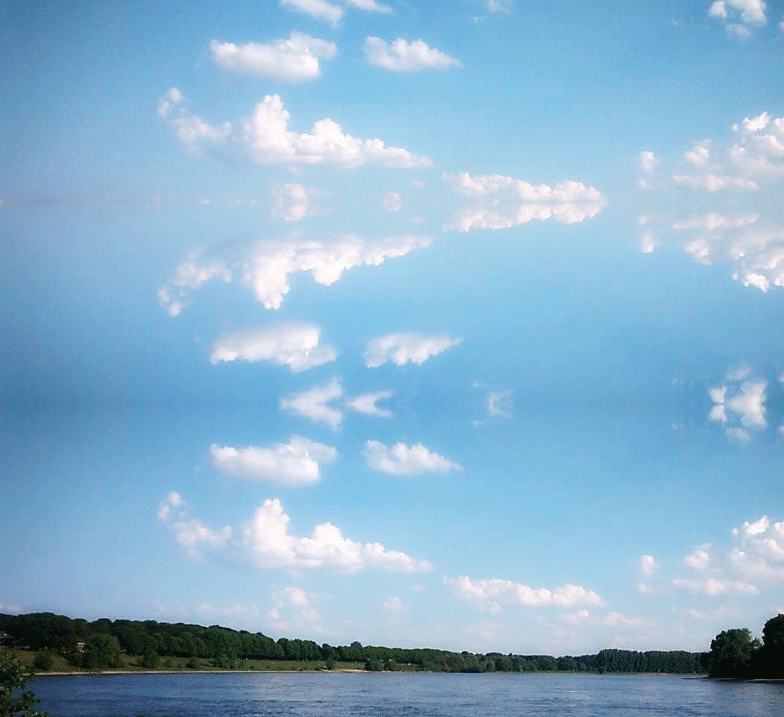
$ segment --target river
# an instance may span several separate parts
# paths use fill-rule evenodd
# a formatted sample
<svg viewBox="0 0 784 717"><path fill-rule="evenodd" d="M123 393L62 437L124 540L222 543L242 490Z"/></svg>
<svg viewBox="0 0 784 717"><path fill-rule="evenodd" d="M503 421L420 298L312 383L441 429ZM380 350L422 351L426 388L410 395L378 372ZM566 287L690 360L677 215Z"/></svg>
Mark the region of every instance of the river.
<svg viewBox="0 0 784 717"><path fill-rule="evenodd" d="M75 676L39 676L28 685L41 700L40 708L54 717L422 717L509 717L513 715L572 717L682 716L687 717L773 717L784 714L784 684L727 682L672 676L637 676L560 674L329 673L198 674L198 673Z"/></svg>

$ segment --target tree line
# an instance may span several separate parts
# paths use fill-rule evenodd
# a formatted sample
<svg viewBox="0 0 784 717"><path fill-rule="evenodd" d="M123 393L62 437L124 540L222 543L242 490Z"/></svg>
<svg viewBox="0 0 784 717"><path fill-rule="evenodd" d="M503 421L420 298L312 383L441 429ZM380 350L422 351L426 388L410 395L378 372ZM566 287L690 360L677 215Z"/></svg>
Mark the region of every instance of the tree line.
<svg viewBox="0 0 784 717"><path fill-rule="evenodd" d="M711 677L724 678L747 679L753 678L784 679L784 614L779 614L765 622L762 634L762 641L754 637L747 628L735 628L723 631L712 640L707 658L708 671Z"/></svg>
<svg viewBox="0 0 784 717"><path fill-rule="evenodd" d="M142 666L154 669L162 657L189 658L188 667L198 667L197 659L209 659L216 668L227 669L239 667L244 660L324 661L328 668L339 662L361 663L369 670L392 670L413 666L417 669L448 672L539 672L544 671L622 673L644 672L694 674L706 672L706 654L681 651L639 651L608 649L595 654L576 656L522 655L496 653L479 654L424 648L413 649L365 646L358 642L338 646L282 637L276 640L259 632L238 631L216 625L208 627L181 623L100 619L92 622L49 613L33 613L21 615L0 615L0 632L7 633L10 645L38 651L37 666L46 670L46 655L51 652L59 653L75 666L87 669L120 667L122 654L138 656Z"/></svg>

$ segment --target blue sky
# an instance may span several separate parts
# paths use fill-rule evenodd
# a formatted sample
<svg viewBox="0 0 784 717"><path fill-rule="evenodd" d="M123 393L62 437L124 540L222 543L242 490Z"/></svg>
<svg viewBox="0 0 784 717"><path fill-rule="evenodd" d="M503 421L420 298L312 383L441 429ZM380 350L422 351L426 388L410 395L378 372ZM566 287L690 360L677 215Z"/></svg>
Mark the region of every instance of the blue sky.
<svg viewBox="0 0 784 717"><path fill-rule="evenodd" d="M784 275L784 6L759 0L629 3L609 8L559 1L270 0L259 3L5 3L0 10L0 288L0 409L0 611L197 622L327 642L574 655L604 648L703 650L721 629L743 625L755 632L784 606L784 347L781 340Z"/></svg>

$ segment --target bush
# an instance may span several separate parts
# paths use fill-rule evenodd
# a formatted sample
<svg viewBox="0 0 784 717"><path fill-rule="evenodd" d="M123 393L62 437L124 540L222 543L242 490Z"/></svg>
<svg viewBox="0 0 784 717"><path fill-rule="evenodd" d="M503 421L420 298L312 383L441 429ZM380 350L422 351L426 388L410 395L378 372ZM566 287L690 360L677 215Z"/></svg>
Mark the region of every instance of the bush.
<svg viewBox="0 0 784 717"><path fill-rule="evenodd" d="M52 669L54 661L50 652L38 652L35 657L33 663L34 670L43 671L48 671Z"/></svg>

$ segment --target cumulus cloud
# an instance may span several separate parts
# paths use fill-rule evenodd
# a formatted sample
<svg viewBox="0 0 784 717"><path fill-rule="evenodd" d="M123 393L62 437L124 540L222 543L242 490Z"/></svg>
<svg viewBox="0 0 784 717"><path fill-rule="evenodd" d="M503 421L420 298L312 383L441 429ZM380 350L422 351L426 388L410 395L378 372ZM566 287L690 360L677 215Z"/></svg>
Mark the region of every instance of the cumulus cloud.
<svg viewBox="0 0 784 717"><path fill-rule="evenodd" d="M334 430L338 428L343 418L342 411L329 404L343 396L343 389L338 379L333 379L329 384L318 386L306 391L280 400L281 409L303 416L313 421L324 423Z"/></svg>
<svg viewBox="0 0 784 717"><path fill-rule="evenodd" d="M728 373L723 384L709 389L709 395L713 403L708 416L710 420L724 424L729 436L745 442L751 439L750 430L759 430L766 426L765 408L767 383L763 380L751 378L749 369Z"/></svg>
<svg viewBox="0 0 784 717"><path fill-rule="evenodd" d="M497 13L499 12L507 14L511 13L513 6L512 0L487 0L487 4L488 10L492 13Z"/></svg>
<svg viewBox="0 0 784 717"><path fill-rule="evenodd" d="M235 559L246 562L259 569L272 568L302 569L307 568L328 568L351 572L372 568L395 572L413 573L433 570L428 561L411 557L404 552L389 550L377 542L362 543L345 537L337 526L328 522L316 525L310 536L301 537L290 534L290 518L285 512L279 499L268 499L254 511L253 516L236 531L227 526L219 530L212 530L199 521L189 517L183 508L184 502L179 497L179 504L171 507L162 520L174 535L177 542L188 550L191 557L200 557L208 550L217 555L229 552ZM307 596L295 592L286 593L289 604L303 606L307 601ZM170 494L159 507L172 502Z"/></svg>
<svg viewBox="0 0 784 717"><path fill-rule="evenodd" d="M366 444L364 454L370 468L393 475L418 475L426 473L443 473L461 469L458 464L428 449L420 443L409 446L400 442L388 447L378 441L370 440Z"/></svg>
<svg viewBox="0 0 784 717"><path fill-rule="evenodd" d="M364 354L366 365L371 368L376 368L388 362L401 366L407 363L421 364L433 357L461 343L462 338L454 338L444 335L428 335L401 332L390 334L376 338L370 341Z"/></svg>
<svg viewBox="0 0 784 717"><path fill-rule="evenodd" d="M287 444L280 443L267 447L252 446L241 448L213 444L210 448L211 457L216 468L225 474L248 480L291 486L309 485L320 480L320 464L333 462L337 456L337 452L333 447L294 435Z"/></svg>
<svg viewBox="0 0 784 717"><path fill-rule="evenodd" d="M392 613L396 613L405 612L407 608L401 599L397 596L390 596L381 604L384 610Z"/></svg>
<svg viewBox="0 0 784 717"><path fill-rule="evenodd" d="M446 69L453 66L460 67L461 63L457 59L429 46L420 39L410 42L400 38L391 42L387 42L378 37L370 36L365 40L364 51L369 62L373 65L397 72L411 72L432 69Z"/></svg>
<svg viewBox="0 0 784 717"><path fill-rule="evenodd" d="M290 323L277 326L244 330L224 335L214 344L210 359L213 364L224 362L241 361L251 362L264 361L281 366L286 366L293 372L299 372L334 361L338 352L331 346L320 346L320 328L311 325Z"/></svg>
<svg viewBox="0 0 784 717"><path fill-rule="evenodd" d="M641 574L647 578L652 577L659 568L659 564L655 557L651 555L642 555L638 562L638 567Z"/></svg>
<svg viewBox="0 0 784 717"><path fill-rule="evenodd" d="M708 12L708 16L723 22L729 34L742 38L750 37L752 27L764 25L766 21L766 5L764 0L714 0L710 6Z"/></svg>
<svg viewBox="0 0 784 717"><path fill-rule="evenodd" d="M259 165L285 164L294 166L303 165L332 164L347 168L355 168L369 163L396 168L422 168L432 165L430 158L416 155L402 148L387 145L380 139L360 139L344 133L340 124L328 117L315 122L310 133L297 133L289 129L290 114L285 108L280 95L267 95L255 107L251 116L243 119L236 128L228 121L218 125L212 125L190 111L182 98L175 106L170 99L172 89L159 101L158 114L166 120L174 130L177 138L194 154L199 154L206 148L215 148L230 142L233 151Z"/></svg>
<svg viewBox="0 0 784 717"><path fill-rule="evenodd" d="M281 39L269 44L249 42L241 45L213 40L210 45L213 61L225 70L245 75L267 77L288 82L297 82L315 79L320 75L320 59L331 59L337 52L336 44L298 32L292 32L288 39Z"/></svg>
<svg viewBox="0 0 784 717"><path fill-rule="evenodd" d="M767 515L755 520L745 522L731 531L732 543L728 549L720 549L709 543L698 546L683 558L683 565L698 575L689 577L675 576L672 581L674 588L696 594L718 596L728 594L758 594L763 587L784 584L784 521L774 522Z"/></svg>
<svg viewBox="0 0 784 717"><path fill-rule="evenodd" d="M180 314L191 294L209 281L220 279L226 283L237 281L252 290L257 300L268 309L279 309L290 288L289 278L292 273L308 272L318 284L329 286L337 282L345 271L360 266L376 266L391 258L401 257L413 251L428 247L432 241L429 237L415 236L392 237L372 242L348 235L331 242L313 241L260 241L237 248L219 248L206 256L194 253L177 267L172 278L158 291L159 304L173 317Z"/></svg>
<svg viewBox="0 0 784 717"><path fill-rule="evenodd" d="M393 395L393 391L382 391L380 392L363 394L348 401L348 407L352 410L359 413L370 416L383 417L387 418L393 415L391 411L377 405L379 401L383 401L389 399Z"/></svg>
<svg viewBox="0 0 784 717"><path fill-rule="evenodd" d="M487 398L487 412L490 417L510 418L512 414L512 393L508 391L490 392Z"/></svg>
<svg viewBox="0 0 784 717"><path fill-rule="evenodd" d="M158 520L166 525L174 535L176 542L184 548L192 558L201 557L203 551L217 550L226 547L233 537L233 530L229 525L219 529L212 529L190 516L180 494L173 491L159 504L157 514Z"/></svg>
<svg viewBox="0 0 784 717"><path fill-rule="evenodd" d="M499 175L474 176L465 172L455 175L445 175L444 178L458 194L475 200L475 206L458 212L453 221L447 228L465 232L475 229L505 229L535 220L551 219L566 224L578 223L595 216L603 210L607 203L606 199L596 188L571 180L551 186L543 184L534 185L526 181Z"/></svg>
<svg viewBox="0 0 784 717"><path fill-rule="evenodd" d="M456 597L479 604L482 608L495 612L499 611L502 603L527 607L551 607L570 608L578 606L602 606L606 604L598 593L578 585L568 584L554 589L542 588L533 588L527 585L497 578L474 580L466 576L453 579L445 579L446 584L452 586Z"/></svg>
<svg viewBox="0 0 784 717"><path fill-rule="evenodd" d="M289 533L290 518L284 511L281 502L276 499L267 499L255 512L251 520L243 526L241 542L254 565L260 568L284 567L297 568L319 568L330 567L349 572L370 568L376 568L396 572L418 572L430 570L432 566L425 560L415 559L402 552L388 550L380 543L361 543L346 538L338 527L327 522L315 526L310 537L296 537Z"/></svg>

